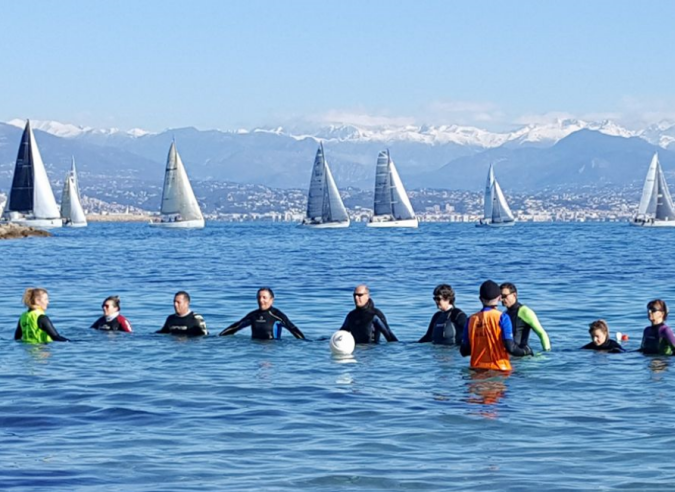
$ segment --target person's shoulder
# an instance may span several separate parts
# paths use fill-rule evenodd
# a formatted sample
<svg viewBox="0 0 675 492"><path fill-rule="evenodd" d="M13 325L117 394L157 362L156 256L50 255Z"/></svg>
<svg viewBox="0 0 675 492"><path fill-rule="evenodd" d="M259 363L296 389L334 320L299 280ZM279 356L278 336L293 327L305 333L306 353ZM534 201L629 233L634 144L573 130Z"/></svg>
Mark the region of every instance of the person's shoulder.
<svg viewBox="0 0 675 492"><path fill-rule="evenodd" d="M203 321L204 319L202 315L195 312L191 312L191 316L195 319Z"/></svg>
<svg viewBox="0 0 675 492"><path fill-rule="evenodd" d="M94 327L97 327L104 323L105 318L106 317L102 316L100 317L94 321L94 323L90 326Z"/></svg>

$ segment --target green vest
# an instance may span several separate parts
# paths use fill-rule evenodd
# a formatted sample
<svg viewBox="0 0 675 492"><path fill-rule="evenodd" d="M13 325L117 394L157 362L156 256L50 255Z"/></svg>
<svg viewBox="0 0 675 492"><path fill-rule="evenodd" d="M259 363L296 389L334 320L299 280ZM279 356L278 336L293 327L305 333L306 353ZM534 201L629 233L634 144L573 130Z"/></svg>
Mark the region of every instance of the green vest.
<svg viewBox="0 0 675 492"><path fill-rule="evenodd" d="M38 309L30 310L22 314L19 322L22 330L22 341L27 343L36 344L53 342L52 338L45 332L38 327L38 319L41 315L45 315L42 309L36 308Z"/></svg>

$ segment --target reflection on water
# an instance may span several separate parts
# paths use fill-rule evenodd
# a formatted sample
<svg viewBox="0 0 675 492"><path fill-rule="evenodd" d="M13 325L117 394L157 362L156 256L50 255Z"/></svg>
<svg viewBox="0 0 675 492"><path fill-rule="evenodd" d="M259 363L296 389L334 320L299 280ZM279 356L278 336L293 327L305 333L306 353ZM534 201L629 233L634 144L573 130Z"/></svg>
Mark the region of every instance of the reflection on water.
<svg viewBox="0 0 675 492"><path fill-rule="evenodd" d="M496 406L505 396L507 390L506 379L510 376L510 372L486 371L479 371L471 370L467 385L467 403L488 407L478 411L483 417L494 419L498 418L498 410Z"/></svg>

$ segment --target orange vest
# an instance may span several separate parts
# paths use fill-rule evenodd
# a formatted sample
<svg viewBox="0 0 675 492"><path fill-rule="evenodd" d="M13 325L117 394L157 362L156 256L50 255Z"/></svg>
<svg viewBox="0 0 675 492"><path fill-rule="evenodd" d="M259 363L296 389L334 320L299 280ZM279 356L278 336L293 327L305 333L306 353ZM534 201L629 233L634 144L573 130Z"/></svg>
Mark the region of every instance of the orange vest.
<svg viewBox="0 0 675 492"><path fill-rule="evenodd" d="M499 323L502 313L496 309L492 309L473 314L469 319L468 332L471 350L471 357L470 364L471 368L480 369L490 369L504 371L511 371L511 366L509 356L502 339L502 331Z"/></svg>

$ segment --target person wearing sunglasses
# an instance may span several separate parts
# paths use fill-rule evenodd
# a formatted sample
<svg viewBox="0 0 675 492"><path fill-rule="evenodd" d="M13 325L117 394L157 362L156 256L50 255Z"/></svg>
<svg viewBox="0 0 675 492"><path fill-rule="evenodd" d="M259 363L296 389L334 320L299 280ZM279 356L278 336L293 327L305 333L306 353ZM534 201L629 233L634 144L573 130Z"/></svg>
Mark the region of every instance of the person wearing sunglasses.
<svg viewBox="0 0 675 492"><path fill-rule="evenodd" d="M533 310L519 302L517 289L515 285L507 282L500 285L502 305L507 308L507 312L512 324L514 341L519 347L524 348L528 346L530 332L533 331L539 338L541 344L544 351L551 351L551 346L549 337L539 321L537 316Z"/></svg>
<svg viewBox="0 0 675 492"><path fill-rule="evenodd" d="M438 310L432 317L426 333L417 343L425 343L432 342L433 344L450 345L461 345L463 330L467 320L466 314L461 310L454 306L455 300L455 293L452 287L447 284L441 284L436 287L433 292L433 299Z"/></svg>
<svg viewBox="0 0 675 492"><path fill-rule="evenodd" d="M104 331L115 331L132 332L132 328L128 320L120 314L120 300L119 296L109 296L102 302L103 315L92 324L91 328Z"/></svg>
<svg viewBox="0 0 675 492"><path fill-rule="evenodd" d="M642 341L639 351L646 354L673 355L675 348L675 336L670 328L665 324L668 314L668 308L664 300L658 299L650 301L647 305L647 314L650 321L651 325L644 329Z"/></svg>
<svg viewBox="0 0 675 492"><path fill-rule="evenodd" d="M259 309L250 312L245 317L226 328L218 334L221 336L233 335L240 330L251 325L251 338L263 340L277 339L281 339L282 328L286 328L296 339L305 339L304 334L290 320L283 312L273 306L274 298L274 294L271 288L267 287L262 287L257 292L257 298Z"/></svg>
<svg viewBox="0 0 675 492"><path fill-rule="evenodd" d="M522 349L514 342L511 322L508 314L500 312L497 308L502 293L497 283L491 280L487 280L480 286L479 297L483 306L482 310L470 316L465 326L460 351L463 356L471 356L470 365L471 369L480 369L504 371L511 371L509 355L517 356L532 355L529 345Z"/></svg>
<svg viewBox="0 0 675 492"><path fill-rule="evenodd" d="M389 327L385 316L380 310L375 307L370 295L369 288L363 284L356 287L353 294L355 309L348 313L340 330L351 332L356 344L378 343L382 335L389 342L396 342L398 340Z"/></svg>

